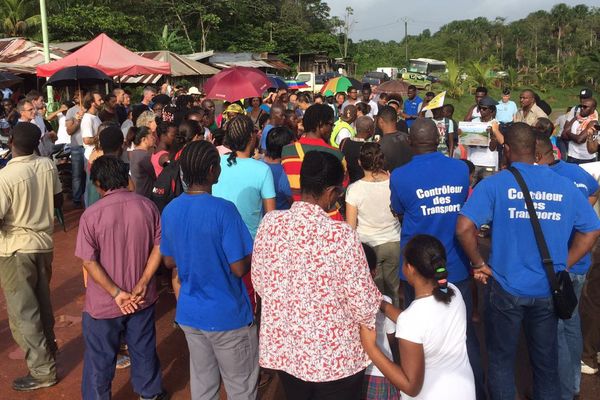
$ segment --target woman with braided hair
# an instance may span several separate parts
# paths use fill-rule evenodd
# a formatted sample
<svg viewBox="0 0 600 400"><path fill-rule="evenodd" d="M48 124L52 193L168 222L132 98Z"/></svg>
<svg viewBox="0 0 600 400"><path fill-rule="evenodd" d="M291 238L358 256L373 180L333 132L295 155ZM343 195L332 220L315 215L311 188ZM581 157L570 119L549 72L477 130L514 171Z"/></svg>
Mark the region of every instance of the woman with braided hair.
<svg viewBox="0 0 600 400"><path fill-rule="evenodd" d="M180 158L180 167L187 190L168 204L162 214L162 234L160 248L166 266L173 269L173 282L177 303L175 319L184 332L190 353L190 382L192 400L218 398L221 377L229 397L237 399L256 399L258 382L258 339L251 306L242 276L248 275L252 250L252 238L234 204L212 195L213 186L220 178L221 171L219 154L213 145L206 141L192 141L184 148Z"/></svg>
<svg viewBox="0 0 600 400"><path fill-rule="evenodd" d="M361 337L364 348L375 365L402 392L402 398L425 400L472 400L476 398L474 379L467 352L466 341L466 308L459 290L451 283L447 282L446 253L443 244L431 235L416 235L405 245L403 271L409 284L414 287L416 297L407 309L399 314L389 303L382 303L383 310L390 319L397 319L396 336L399 340L400 366L389 360L376 345L376 332L364 326L361 327Z"/></svg>
<svg viewBox="0 0 600 400"><path fill-rule="evenodd" d="M231 201L235 204L250 232L254 238L263 214L275 209L275 192L273 178L270 168L265 164L253 158L257 138L254 132L254 124L248 116L238 115L229 121L227 128L225 140L231 151L221 157L221 175L218 182L214 185L213 190L214 195Z"/></svg>
<svg viewBox="0 0 600 400"><path fill-rule="evenodd" d="M255 152L257 140L252 120L247 115L238 115L228 121L225 140L231 152L220 157L221 174L218 181L213 187L214 195L233 202L241 215L253 239L264 214L276 209L276 195L273 176L270 167L262 162L252 158ZM250 278L250 273L243 278L254 309L255 303L254 292Z"/></svg>

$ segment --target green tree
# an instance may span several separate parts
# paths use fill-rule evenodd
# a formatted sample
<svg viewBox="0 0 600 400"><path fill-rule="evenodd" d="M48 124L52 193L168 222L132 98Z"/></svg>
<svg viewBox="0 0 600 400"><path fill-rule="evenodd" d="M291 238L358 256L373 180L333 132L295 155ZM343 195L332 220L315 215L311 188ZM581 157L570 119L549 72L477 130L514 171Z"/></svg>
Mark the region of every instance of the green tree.
<svg viewBox="0 0 600 400"><path fill-rule="evenodd" d="M27 34L35 34L41 23L37 1L27 0L0 0L0 16L2 23L2 30L4 34L9 37L16 36L23 36Z"/></svg>
<svg viewBox="0 0 600 400"><path fill-rule="evenodd" d="M154 33L150 32L148 22L143 15L131 16L112 9L106 6L92 6L78 5L70 8L61 14L51 15L48 20L51 39L55 41L69 41L90 40L99 34L104 33L133 50L155 50L158 44Z"/></svg>

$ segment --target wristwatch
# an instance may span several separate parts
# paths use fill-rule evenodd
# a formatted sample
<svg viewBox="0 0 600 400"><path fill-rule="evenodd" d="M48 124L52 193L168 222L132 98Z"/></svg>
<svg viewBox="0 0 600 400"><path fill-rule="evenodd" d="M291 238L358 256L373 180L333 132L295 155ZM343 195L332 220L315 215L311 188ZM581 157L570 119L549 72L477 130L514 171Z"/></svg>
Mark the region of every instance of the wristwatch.
<svg viewBox="0 0 600 400"><path fill-rule="evenodd" d="M475 264L471 263L471 269L476 270L481 268L487 264L485 261L482 261L482 262Z"/></svg>

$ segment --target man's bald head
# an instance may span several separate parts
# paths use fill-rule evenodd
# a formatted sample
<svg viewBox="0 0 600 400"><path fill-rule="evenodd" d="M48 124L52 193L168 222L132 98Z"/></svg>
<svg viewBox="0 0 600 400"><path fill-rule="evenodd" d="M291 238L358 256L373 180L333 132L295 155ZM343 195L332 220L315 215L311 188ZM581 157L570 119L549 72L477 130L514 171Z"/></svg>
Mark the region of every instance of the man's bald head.
<svg viewBox="0 0 600 400"><path fill-rule="evenodd" d="M505 135L505 143L508 147L507 156L511 162L515 161L528 162L533 162L535 157L536 141L536 136L532 127L522 122L518 122L509 126Z"/></svg>
<svg viewBox="0 0 600 400"><path fill-rule="evenodd" d="M421 118L417 118L414 122L411 127L409 136L410 144L416 154L428 153L430 152L437 151L437 147L439 142L439 133L436 125L431 119Z"/></svg>
<svg viewBox="0 0 600 400"><path fill-rule="evenodd" d="M357 118L355 124L357 136L361 138L367 138L371 136L374 132L374 122L372 118L368 116L362 116Z"/></svg>

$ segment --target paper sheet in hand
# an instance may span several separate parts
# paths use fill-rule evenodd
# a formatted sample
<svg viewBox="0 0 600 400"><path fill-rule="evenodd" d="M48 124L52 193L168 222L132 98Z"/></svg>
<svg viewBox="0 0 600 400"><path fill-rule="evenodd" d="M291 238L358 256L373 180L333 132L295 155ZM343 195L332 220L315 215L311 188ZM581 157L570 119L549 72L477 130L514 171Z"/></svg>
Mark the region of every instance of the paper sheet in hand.
<svg viewBox="0 0 600 400"><path fill-rule="evenodd" d="M490 135L488 129L489 124L484 122L472 122L460 121L458 127L460 131L459 140L459 144L466 146L489 146L490 139Z"/></svg>

